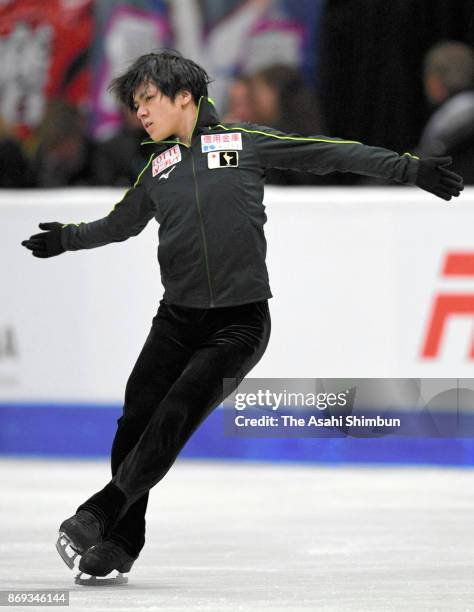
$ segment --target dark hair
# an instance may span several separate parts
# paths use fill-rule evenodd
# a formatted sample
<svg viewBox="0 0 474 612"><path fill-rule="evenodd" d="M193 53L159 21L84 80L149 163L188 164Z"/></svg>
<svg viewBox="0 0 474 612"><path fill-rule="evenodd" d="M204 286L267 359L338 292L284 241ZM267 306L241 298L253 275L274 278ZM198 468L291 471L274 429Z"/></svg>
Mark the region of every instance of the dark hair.
<svg viewBox="0 0 474 612"><path fill-rule="evenodd" d="M179 91L186 90L191 92L194 102L198 104L200 97L208 95L207 86L211 81L205 70L193 61L182 56L178 51L169 49L158 52L154 52L140 56L124 74L113 79L107 89L116 96L119 101L133 110L134 106L133 96L137 88L143 83L152 83L165 95L174 100Z"/></svg>

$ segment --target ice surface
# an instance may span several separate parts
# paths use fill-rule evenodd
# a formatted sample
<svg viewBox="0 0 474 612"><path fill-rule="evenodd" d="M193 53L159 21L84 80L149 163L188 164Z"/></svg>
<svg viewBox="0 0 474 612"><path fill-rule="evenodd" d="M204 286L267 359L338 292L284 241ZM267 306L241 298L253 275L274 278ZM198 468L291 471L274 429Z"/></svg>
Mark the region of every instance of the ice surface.
<svg viewBox="0 0 474 612"><path fill-rule="evenodd" d="M332 467L179 461L151 494L148 513L147 543L129 576L129 585L98 588L73 585L76 570L70 572L55 550L58 524L73 513L78 504L109 481L108 463L104 461L5 459L0 460L1 483L0 520L0 589L69 589L71 610L163 611L243 611L247 612L312 610L323 611L474 611L474 471L451 468ZM15 608L33 610L39 607Z"/></svg>

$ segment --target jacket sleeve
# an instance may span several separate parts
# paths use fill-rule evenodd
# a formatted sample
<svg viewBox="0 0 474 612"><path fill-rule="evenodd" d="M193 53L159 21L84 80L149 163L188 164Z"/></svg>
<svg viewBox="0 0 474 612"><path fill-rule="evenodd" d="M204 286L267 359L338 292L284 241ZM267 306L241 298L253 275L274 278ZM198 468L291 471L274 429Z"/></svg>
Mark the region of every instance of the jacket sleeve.
<svg viewBox="0 0 474 612"><path fill-rule="evenodd" d="M251 134L263 167L305 171L323 175L334 171L348 172L386 179L407 184L414 184L418 170L419 158L408 153L401 155L388 149L364 145L360 142L324 136L312 136L304 137L300 135L285 133L269 127L252 124L246 124L242 130Z"/></svg>
<svg viewBox="0 0 474 612"><path fill-rule="evenodd" d="M110 243L123 241L140 233L154 216L155 212L153 207L153 203L141 181L141 177L151 162L152 156L138 177L133 187L126 192L122 200L117 203L108 215L98 220L76 224L64 224L62 230L61 239L63 248L69 251L99 247Z"/></svg>

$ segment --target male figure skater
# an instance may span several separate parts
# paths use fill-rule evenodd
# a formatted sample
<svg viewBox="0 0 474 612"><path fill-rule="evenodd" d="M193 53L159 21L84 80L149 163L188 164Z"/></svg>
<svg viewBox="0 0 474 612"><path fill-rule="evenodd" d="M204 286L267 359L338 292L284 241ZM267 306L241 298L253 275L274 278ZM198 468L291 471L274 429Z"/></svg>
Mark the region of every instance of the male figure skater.
<svg viewBox="0 0 474 612"><path fill-rule="evenodd" d="M57 549L72 569L77 554L82 555L78 570L92 576L107 576L111 571L128 572L145 543L145 516L149 490L163 478L190 436L204 419L234 389L223 390L223 378L235 379L235 388L262 357L270 337L269 299L271 295L265 262L266 246L263 228L266 218L262 202L266 167L290 168L324 174L338 169L416 185L444 199L459 195L463 187L462 178L446 169L450 158L421 159L352 141L324 136L303 137L252 124L221 124L211 99L207 97L208 75L199 65L175 52L168 51L140 56L126 73L112 81L111 89L122 102L135 110L150 138L143 144L150 149L149 161L132 187L106 217L81 224L40 223L41 232L22 242L36 257L47 258L69 251L97 247L138 235L153 217L160 223L158 256L164 293L144 346L127 383L125 401L112 449L112 480L78 507L75 515L61 523ZM66 548L69 544L76 554L68 556Z"/></svg>

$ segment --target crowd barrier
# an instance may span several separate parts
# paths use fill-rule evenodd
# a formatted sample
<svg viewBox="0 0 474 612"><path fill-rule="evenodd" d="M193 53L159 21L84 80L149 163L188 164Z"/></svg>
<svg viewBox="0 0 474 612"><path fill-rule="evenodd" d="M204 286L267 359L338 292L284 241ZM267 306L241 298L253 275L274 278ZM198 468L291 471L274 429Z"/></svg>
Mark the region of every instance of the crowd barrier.
<svg viewBox="0 0 474 612"><path fill-rule="evenodd" d="M460 198L447 203L412 187L378 188L268 188L266 194L268 265L273 296L270 301L272 335L266 354L249 376L261 378L319 378L436 377L469 378L474 370L473 320L474 316L474 248L472 237L474 214L474 188L467 188ZM0 246L2 271L0 325L0 453L107 454L122 401L126 380L146 337L163 291L156 256L158 226L154 220L134 239L100 248L68 253L49 260L34 259L19 243L37 230L39 221L81 222L104 217L124 192L114 189L0 191L0 207L5 229ZM472 463L470 440L406 440L395 449L393 440L235 440L221 436L218 409L190 441L184 452L190 455L326 461L389 461L427 462Z"/></svg>

